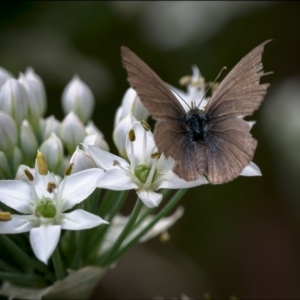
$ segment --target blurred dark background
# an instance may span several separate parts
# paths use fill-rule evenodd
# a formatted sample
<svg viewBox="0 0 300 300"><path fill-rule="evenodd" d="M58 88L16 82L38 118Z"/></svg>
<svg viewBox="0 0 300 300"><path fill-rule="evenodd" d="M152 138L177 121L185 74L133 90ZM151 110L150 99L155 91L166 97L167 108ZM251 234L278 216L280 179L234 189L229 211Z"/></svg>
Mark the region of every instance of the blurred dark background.
<svg viewBox="0 0 300 300"><path fill-rule="evenodd" d="M200 299L205 292L210 292L215 298L228 299L232 294L241 299L300 299L300 76L300 4L296 2L236 2L232 1L216 2L190 2L186 1L164 2L0 2L0 65L16 76L30 66L40 75L45 84L48 101L48 115L54 114L59 120L63 118L60 102L63 89L76 73L91 88L97 101L93 117L94 122L103 132L112 152L116 151L112 141L113 120L115 111L119 105L128 86L125 70L121 67L120 46L127 45L152 67L167 82L178 87L178 78L191 73L191 65L196 64L207 81L213 80L224 65L230 70L239 60L256 46L267 39L275 39L266 48L263 55L264 70L275 72L264 80L271 83L267 97L252 119L258 122L251 131L259 143L253 160L261 169L263 177L240 177L230 183L218 186L206 185L190 190L181 203L185 209L185 216L170 230L171 240L163 244L157 239L140 245L123 257L115 269L109 271L95 293L94 298L166 298L186 296Z"/></svg>

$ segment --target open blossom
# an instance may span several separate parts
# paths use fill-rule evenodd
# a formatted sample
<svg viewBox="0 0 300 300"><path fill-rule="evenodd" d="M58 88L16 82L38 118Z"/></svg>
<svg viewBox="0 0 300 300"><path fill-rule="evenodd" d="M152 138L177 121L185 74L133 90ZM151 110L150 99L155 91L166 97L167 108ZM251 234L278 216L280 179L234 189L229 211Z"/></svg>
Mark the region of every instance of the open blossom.
<svg viewBox="0 0 300 300"><path fill-rule="evenodd" d="M139 197L147 207L153 207L158 206L162 199L162 194L156 191L163 188L174 189L186 188L208 183L208 181L203 177L195 181L186 181L178 177L172 170L175 162L170 158L167 159L157 151L152 132L140 124L142 123L135 121L127 134L126 145L126 155L129 161L127 161L115 155L92 146L84 146L86 151L93 159L98 166L105 170L104 174L99 178L98 187L116 190L124 190L135 189Z"/></svg>
<svg viewBox="0 0 300 300"><path fill-rule="evenodd" d="M171 215L160 219L139 241L140 243L145 242L162 234L166 232L171 227L175 224L175 222L183 216L184 211L183 207L178 207L175 212ZM103 253L110 248L111 248L121 233L125 226L128 221L129 216L116 215L112 221L107 232L100 249L99 248L99 253ZM151 221L155 218L155 215L149 215L145 218L144 218L140 225L133 230L125 239L124 244L125 244L131 240L136 236L149 225Z"/></svg>
<svg viewBox="0 0 300 300"><path fill-rule="evenodd" d="M26 176L18 176L26 180L0 180L0 201L22 214L12 214L12 220L7 222L0 222L0 234L15 234L30 231L30 241L33 251L39 260L46 263L58 244L60 234L62 229L73 230L79 230L91 228L107 222L98 216L85 211L81 209L77 209L69 212L70 209L87 198L94 190L96 186L98 178L103 172L102 170L95 168L82 171L65 177L60 183L50 174L44 161L43 155L39 152L36 162L34 172L28 168L22 167Z"/></svg>

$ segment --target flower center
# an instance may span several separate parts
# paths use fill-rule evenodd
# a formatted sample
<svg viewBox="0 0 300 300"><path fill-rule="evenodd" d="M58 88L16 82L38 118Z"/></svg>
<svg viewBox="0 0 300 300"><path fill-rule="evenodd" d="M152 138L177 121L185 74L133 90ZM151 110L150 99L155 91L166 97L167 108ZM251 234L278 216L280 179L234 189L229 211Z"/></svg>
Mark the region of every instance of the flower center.
<svg viewBox="0 0 300 300"><path fill-rule="evenodd" d="M145 183L148 177L151 170L151 166L140 165L138 166L134 169L134 173L137 178L143 183Z"/></svg>
<svg viewBox="0 0 300 300"><path fill-rule="evenodd" d="M36 208L35 212L37 216L42 216L45 218L54 218L56 214L56 207L53 201L49 198L44 198L44 200L40 202L39 203Z"/></svg>

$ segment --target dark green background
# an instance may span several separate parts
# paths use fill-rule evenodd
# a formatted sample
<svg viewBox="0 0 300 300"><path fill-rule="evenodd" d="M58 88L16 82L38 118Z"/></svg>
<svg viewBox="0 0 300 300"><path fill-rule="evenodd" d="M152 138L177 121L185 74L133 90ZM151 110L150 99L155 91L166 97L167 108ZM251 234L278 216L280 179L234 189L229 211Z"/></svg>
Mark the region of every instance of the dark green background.
<svg viewBox="0 0 300 300"><path fill-rule="evenodd" d="M75 73L93 89L97 102L93 117L94 122L103 132L113 152L116 152L112 139L113 122L114 114L128 86L125 70L121 67L120 46L127 45L143 59L168 83L177 86L179 78L190 73L192 64L196 64L208 81L213 80L224 64L230 69L245 55L264 40L275 39L266 47L263 57L264 69L275 73L264 80L271 83L268 95L258 112L251 118L258 122L251 131L259 144L253 161L262 169L263 177L240 177L230 183L218 186L208 185L192 189L181 202L185 209L185 216L170 230L171 240L163 245L157 239L140 246L124 256L116 268L109 271L96 292L94 297L125 297L129 298L180 297L184 292L188 297L201 298L204 292L209 292L217 298L228 298L231 294L243 299L283 299L300 298L300 143L300 125L290 113L300 117L300 93L296 94L294 102L289 102L292 96L288 87L283 94L278 92L281 86L291 80L300 88L300 7L298 2L256 2L255 9L237 10L233 16L230 9L226 12L220 2L204 2L206 7L187 1L176 11L179 15L193 4L201 19L204 8L208 17L204 25L194 24L190 28L198 32L176 47L163 47L147 34L157 29L156 22L160 24L162 32L169 28L171 13L173 18L175 13L173 9L178 3L168 2L165 15L157 13L145 26L145 19L155 2L141 2L127 3L120 8L120 3L103 2L0 2L0 65L10 71L16 76L30 65L40 75L45 84L48 101L48 115L55 114L58 119L63 119L60 100L63 89ZM179 38L180 30L174 27L169 34ZM227 16L226 21L220 24L220 12ZM187 13L183 22L192 22ZM129 200L126 212L130 211L132 204ZM293 128L294 135L288 132L286 128ZM210 28L219 28L209 34ZM226 2L237 6L237 2Z"/></svg>

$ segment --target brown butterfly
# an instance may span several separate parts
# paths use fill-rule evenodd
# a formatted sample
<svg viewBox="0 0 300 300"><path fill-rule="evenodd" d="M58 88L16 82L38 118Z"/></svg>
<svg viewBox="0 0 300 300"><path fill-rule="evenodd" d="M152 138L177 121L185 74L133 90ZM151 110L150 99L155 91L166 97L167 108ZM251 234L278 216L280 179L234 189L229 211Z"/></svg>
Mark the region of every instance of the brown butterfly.
<svg viewBox="0 0 300 300"><path fill-rule="evenodd" d="M232 180L240 174L243 169L249 164L254 154L257 142L250 134L250 126L242 117L251 115L260 105L266 93L269 84L259 84L260 77L267 74L263 72L261 58L266 41L255 48L240 61L228 74L217 88L203 111L196 107L193 103L187 113L185 110L167 85L152 69L127 47L121 46L122 63L128 74L128 81L138 94L142 102L156 121L154 136L158 149L167 157L171 156L175 161L174 172L180 177L188 181L196 180L201 176L206 176L209 181L214 184L224 183Z"/></svg>

